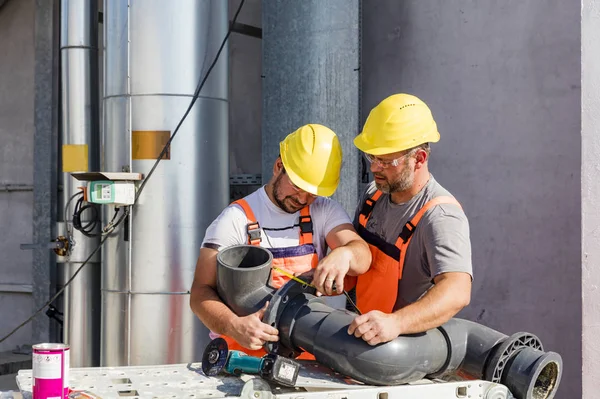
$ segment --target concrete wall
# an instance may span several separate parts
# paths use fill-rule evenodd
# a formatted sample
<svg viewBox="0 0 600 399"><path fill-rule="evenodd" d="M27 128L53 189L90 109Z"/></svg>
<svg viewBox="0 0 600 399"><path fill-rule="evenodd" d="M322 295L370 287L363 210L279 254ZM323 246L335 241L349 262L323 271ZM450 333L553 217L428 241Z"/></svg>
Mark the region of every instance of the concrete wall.
<svg viewBox="0 0 600 399"><path fill-rule="evenodd" d="M360 5L358 1L338 0L323 1L319 0L291 1L263 0L263 117L262 124L263 160L263 183L271 179L273 161L279 154L279 142L299 127L308 123L316 123L324 125L336 132L342 146L343 158L339 185L332 197L342 205L348 213L353 214L359 196L357 171L361 156L352 143L359 123L359 36Z"/></svg>
<svg viewBox="0 0 600 399"><path fill-rule="evenodd" d="M582 285L583 329L582 333L583 357L583 397L591 399L598 397L598 382L600 378L600 302L600 270L598 266L600 262L600 180L597 175L600 168L600 91L600 56L597 43L600 36L600 0L583 0L582 5L581 37L582 43L582 167L582 256L583 260L582 277Z"/></svg>
<svg viewBox="0 0 600 399"><path fill-rule="evenodd" d="M33 306L30 292L6 292L15 290L30 291L31 286L32 252L19 250L19 243L32 243L32 212L33 202L32 191L8 192L1 190L7 184L22 184L31 186L33 182L33 135L34 131L33 118L34 90L34 41L33 37L34 17L34 0L12 0L5 3L0 9L0 225L2 229L0 236L0 253L2 257L0 264L0 338L30 316ZM18 345L31 343L31 327L28 325L0 344L0 352L13 349Z"/></svg>
<svg viewBox="0 0 600 399"><path fill-rule="evenodd" d="M580 3L561 0L499 1L473 1L363 0L363 119L374 105L388 95L398 92L414 93L430 105L440 129L441 141L432 150L431 169L436 179L458 198L470 220L475 279L472 304L462 315L508 334L524 330L537 334L547 348L563 355L565 371L558 398L575 398L581 395L581 236L580 35Z"/></svg>

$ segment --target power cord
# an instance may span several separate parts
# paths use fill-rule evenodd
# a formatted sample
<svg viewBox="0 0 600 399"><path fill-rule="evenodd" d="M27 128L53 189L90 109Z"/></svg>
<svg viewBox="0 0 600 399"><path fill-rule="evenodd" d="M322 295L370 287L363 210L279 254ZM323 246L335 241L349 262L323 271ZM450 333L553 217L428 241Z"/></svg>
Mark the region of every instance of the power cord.
<svg viewBox="0 0 600 399"><path fill-rule="evenodd" d="M76 203L72 220L73 228L81 232L84 236L89 237L96 237L102 235L97 233L93 233L96 228L100 219L98 205L92 203L88 203L84 206L84 199L82 196ZM91 216L86 224L82 224L82 215L85 210L90 210Z"/></svg>
<svg viewBox="0 0 600 399"><path fill-rule="evenodd" d="M27 324L37 316L41 312L62 294L66 288L73 280L81 270L87 263L98 251L102 246L104 242L108 237L107 234L101 241L100 245L96 247L84 262L75 272L72 276L56 294L26 320L19 325L1 339L0 338L0 343L6 340L21 328Z"/></svg>
<svg viewBox="0 0 600 399"><path fill-rule="evenodd" d="M137 201L144 187L161 160L168 150L170 145L182 124L184 122L198 98L201 91L211 72L216 64L231 33L240 12L246 0L241 0L240 4L230 24L226 35L212 63L204 76L199 82L197 86L192 99L188 107L173 133L156 160L153 166L138 190L132 207ZM92 252L59 291L54 295L48 301L26 320L0 339L0 344L32 320L41 312L59 297L82 269L101 248L110 235L116 228L130 213L131 206L127 206L126 209L116 223L113 222L120 209L118 207L112 220L103 229L101 234L102 236L100 243ZM69 204L79 193L77 193L70 198L66 207L67 208Z"/></svg>

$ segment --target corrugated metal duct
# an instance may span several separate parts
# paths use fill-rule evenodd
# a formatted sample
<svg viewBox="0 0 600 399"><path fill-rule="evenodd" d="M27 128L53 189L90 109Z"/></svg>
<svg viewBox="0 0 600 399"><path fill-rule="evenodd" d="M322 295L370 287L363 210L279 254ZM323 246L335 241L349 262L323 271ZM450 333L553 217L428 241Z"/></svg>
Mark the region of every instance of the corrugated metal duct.
<svg viewBox="0 0 600 399"><path fill-rule="evenodd" d="M224 50L197 101L173 142L167 158L162 160L146 186L127 223L107 241L103 251L101 364L106 366L178 363L199 360L208 340L207 331L190 311L188 291L192 283L194 267L205 228L229 201L228 164L228 53ZM159 152L188 107L199 80L211 63L228 29L228 4L221 0L136 1L106 0L104 10L105 60L103 169L112 172L129 171L147 174ZM114 211L106 206L105 224Z"/></svg>

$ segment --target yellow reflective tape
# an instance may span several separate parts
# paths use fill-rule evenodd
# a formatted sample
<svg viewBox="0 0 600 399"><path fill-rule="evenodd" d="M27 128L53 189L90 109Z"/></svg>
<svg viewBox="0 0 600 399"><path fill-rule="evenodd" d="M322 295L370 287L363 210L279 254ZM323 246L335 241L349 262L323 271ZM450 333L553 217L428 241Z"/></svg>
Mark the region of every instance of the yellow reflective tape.
<svg viewBox="0 0 600 399"><path fill-rule="evenodd" d="M88 172L89 167L88 162L88 144L72 144L70 145L62 145L62 171L67 173L70 172Z"/></svg>
<svg viewBox="0 0 600 399"><path fill-rule="evenodd" d="M132 131L132 160L138 160L149 159L156 160L162 151L164 147L170 138L171 134L170 131ZM168 149L161 159L164 160L170 160L170 149Z"/></svg>

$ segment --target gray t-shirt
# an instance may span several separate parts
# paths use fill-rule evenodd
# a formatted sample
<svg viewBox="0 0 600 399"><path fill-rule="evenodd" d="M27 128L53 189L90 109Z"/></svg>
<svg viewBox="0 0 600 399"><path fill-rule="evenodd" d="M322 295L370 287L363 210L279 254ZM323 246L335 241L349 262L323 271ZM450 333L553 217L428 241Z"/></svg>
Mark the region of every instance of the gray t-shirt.
<svg viewBox="0 0 600 399"><path fill-rule="evenodd" d="M399 283L398 296L394 310L416 301L433 286L433 278L441 273L450 272L464 272L472 275L471 250L468 219L462 209L454 204L440 204L430 209L423 215L414 232L406 254L402 278ZM366 225L367 230L382 238L387 242L394 245L405 224L430 200L436 197L452 195L431 177L424 188L408 202L401 204L392 203L389 195L383 194L376 203ZM354 225L358 231L358 215L366 198L370 198L377 189L373 181L363 195L357 209L354 220Z"/></svg>

